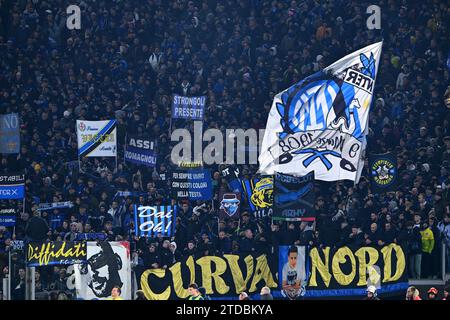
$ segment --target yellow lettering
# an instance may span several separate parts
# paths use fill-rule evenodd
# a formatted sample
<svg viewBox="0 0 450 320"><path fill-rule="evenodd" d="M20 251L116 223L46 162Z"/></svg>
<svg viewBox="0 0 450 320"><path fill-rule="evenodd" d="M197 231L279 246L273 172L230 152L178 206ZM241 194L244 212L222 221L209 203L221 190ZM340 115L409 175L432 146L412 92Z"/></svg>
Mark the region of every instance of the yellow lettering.
<svg viewBox="0 0 450 320"><path fill-rule="evenodd" d="M403 251L401 247L396 244L392 243L382 248L381 251L383 255L384 263L384 277L383 282L390 282L398 280L403 274L405 270L406 266L405 256ZM396 271L394 275L392 275L392 252L395 251L396 256L397 260L396 267Z"/></svg>
<svg viewBox="0 0 450 320"><path fill-rule="evenodd" d="M158 294L153 292L150 287L149 284L148 277L152 274L159 278L164 278L166 275L166 270L164 269L148 269L142 274L141 279L141 287L144 293L144 294L148 300L168 300L170 296L171 292L170 286L167 286L167 287L162 293Z"/></svg>
<svg viewBox="0 0 450 320"><path fill-rule="evenodd" d="M261 255L256 258L257 263L256 264L255 270L253 274L253 277L249 291L250 292L255 292L257 289L257 284L262 280L264 280L266 286L271 287L277 287L278 285L274 280L270 269L267 260L266 255Z"/></svg>
<svg viewBox="0 0 450 320"><path fill-rule="evenodd" d="M179 298L183 299L189 296L189 293L187 287L185 290L183 283L181 268L181 263L177 262L177 263L173 265L170 269L172 276L174 288L176 294ZM190 273L190 282L188 285L195 282L195 268L193 258L194 257L190 256L189 257L186 261L186 263L189 269Z"/></svg>
<svg viewBox="0 0 450 320"><path fill-rule="evenodd" d="M245 279L243 278L243 274L240 268L238 263L239 257L238 255L233 255L225 254L224 257L228 262L235 286L236 294L238 294L247 290L247 284L253 274L253 270L254 264L253 258L250 254L244 259L246 266L247 271Z"/></svg>
<svg viewBox="0 0 450 320"><path fill-rule="evenodd" d="M202 271L202 285L205 289L207 294L211 294L214 293L212 286L212 280L214 279L216 291L215 293L222 294L228 293L230 288L226 284L224 280L220 276L226 271L227 267L226 262L221 258L214 256L205 256L195 261L201 267ZM212 272L212 262L216 263L215 264L215 270L216 271Z"/></svg>
<svg viewBox="0 0 450 320"><path fill-rule="evenodd" d="M316 276L318 271L326 287L328 287L330 283L331 278L331 274L329 270L329 259L330 247L326 247L322 249L324 256L325 262L320 257L319 252L317 248L313 248L310 252L311 262L312 266L311 275L309 283L309 286L313 287L317 287L317 281Z"/></svg>
<svg viewBox="0 0 450 320"><path fill-rule="evenodd" d="M355 254L359 260L359 280L356 286L362 286L367 284L367 270L371 270L375 271L372 266L376 264L377 260L378 262L379 255L378 251L374 248L370 247L362 247L355 252ZM379 279L371 278L371 283L375 283L379 281ZM368 256L368 262L366 257ZM376 275L372 273L370 274Z"/></svg>
<svg viewBox="0 0 450 320"><path fill-rule="evenodd" d="M353 280L356 274L356 261L354 256L351 250L347 247L340 247L334 255L332 261L332 269L334 277L339 284L344 286L350 284ZM340 264L344 264L347 260L346 256L350 258L351 266L351 271L349 275L344 274L341 268L340 269Z"/></svg>

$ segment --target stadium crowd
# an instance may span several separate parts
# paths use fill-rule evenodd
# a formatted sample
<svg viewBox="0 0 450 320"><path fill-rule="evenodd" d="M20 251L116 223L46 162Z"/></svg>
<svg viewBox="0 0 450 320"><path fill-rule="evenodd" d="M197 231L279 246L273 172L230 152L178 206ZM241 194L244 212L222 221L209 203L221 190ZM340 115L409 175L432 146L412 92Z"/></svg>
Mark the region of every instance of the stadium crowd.
<svg viewBox="0 0 450 320"><path fill-rule="evenodd" d="M0 155L0 173L24 172L26 177L26 196L23 214L21 201L0 201L0 207L20 207L15 228L0 227L0 279L8 273L8 254L12 240L76 240L79 233L103 233L109 241L132 240L134 270L170 266L183 257L258 252L275 256L278 244L308 244L314 246L381 246L394 242L402 245L409 258L409 276L413 278L441 278L440 258L443 242L447 245L446 261L450 261L450 210L448 201L450 184L450 114L444 102L444 94L449 83L449 11L443 1L376 1L381 8L382 30L368 30L366 8L375 1L183 0L74 1L81 7L81 30L67 30L66 9L70 2L62 0L17 1L1 0L0 5L0 114L16 112L20 115L21 149L18 155ZM156 205L170 201L169 176L174 166L170 160L171 94L207 95L207 108L203 126L207 128L264 128L274 95L350 52L382 39L383 48L369 122L368 153L396 152L400 187L394 192L376 194L370 191L366 165L360 184L316 182L316 223L314 228L307 223L271 223L270 219L258 220L242 207L240 221L217 221L218 192L228 187L216 165L212 167L215 205L181 201L174 238L139 239L133 235L132 203ZM119 163L116 171L114 160L105 158L83 158L79 172L77 157L76 119L103 120L117 118ZM158 163L154 170L122 162L125 133L147 136L158 141ZM62 267L41 267L36 271L36 291L50 290L67 291L67 270ZM13 254L13 298L23 298L25 270L19 254ZM72 200L73 208L38 211L38 204ZM255 165L240 165L242 178L252 177L258 169ZM117 191L131 191L142 196L116 197ZM193 127L191 122L175 121L171 127ZM66 292L52 298L68 298Z"/></svg>

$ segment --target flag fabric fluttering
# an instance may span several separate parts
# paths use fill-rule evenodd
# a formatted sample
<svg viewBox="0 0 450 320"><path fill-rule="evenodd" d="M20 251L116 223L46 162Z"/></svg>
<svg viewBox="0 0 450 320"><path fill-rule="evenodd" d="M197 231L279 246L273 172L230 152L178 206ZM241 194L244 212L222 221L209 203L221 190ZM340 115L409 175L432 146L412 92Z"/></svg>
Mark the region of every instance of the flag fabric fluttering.
<svg viewBox="0 0 450 320"><path fill-rule="evenodd" d="M357 183L360 177L364 160L369 111L372 99L382 46L382 41L356 51L344 57L322 70L302 80L275 96L269 115L259 158L259 173L271 175L277 172L299 176L314 172L315 179L326 181L351 180Z"/></svg>

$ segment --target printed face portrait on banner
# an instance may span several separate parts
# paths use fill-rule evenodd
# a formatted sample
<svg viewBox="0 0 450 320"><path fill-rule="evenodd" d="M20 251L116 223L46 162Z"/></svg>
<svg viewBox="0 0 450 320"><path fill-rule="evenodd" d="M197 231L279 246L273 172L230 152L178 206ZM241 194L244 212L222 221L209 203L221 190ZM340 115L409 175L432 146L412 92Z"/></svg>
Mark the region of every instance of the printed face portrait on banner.
<svg viewBox="0 0 450 320"><path fill-rule="evenodd" d="M280 282L281 292L283 296L291 300L294 300L304 295L307 282L306 257L306 250L304 246L279 246L279 266Z"/></svg>
<svg viewBox="0 0 450 320"><path fill-rule="evenodd" d="M112 251L111 245L107 242L99 242L100 251L89 258L83 271L91 276L91 278L88 285L97 297L108 297L111 293L112 288L116 286L122 287L123 283L120 278L119 272L122 268L123 264L120 256Z"/></svg>
<svg viewBox="0 0 450 320"><path fill-rule="evenodd" d="M114 242L101 241L97 242L88 242L88 256L87 263L79 265L78 272L75 272L78 284L77 287L79 297L86 300L106 298L111 296L111 292L114 286L119 286L122 291L122 295L124 299L130 299L130 269L129 246L129 242Z"/></svg>

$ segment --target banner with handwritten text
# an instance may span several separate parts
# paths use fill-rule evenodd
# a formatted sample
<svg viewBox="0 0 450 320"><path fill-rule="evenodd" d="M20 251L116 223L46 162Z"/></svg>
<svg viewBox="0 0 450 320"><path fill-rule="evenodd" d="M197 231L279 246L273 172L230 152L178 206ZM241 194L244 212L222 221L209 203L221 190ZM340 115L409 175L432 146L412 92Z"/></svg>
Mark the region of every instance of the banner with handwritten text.
<svg viewBox="0 0 450 320"><path fill-rule="evenodd" d="M87 250L85 242L55 241L51 242L31 242L28 244L27 261L27 265L30 267L36 266L59 265L70 265L72 264L86 262L87 258Z"/></svg>

